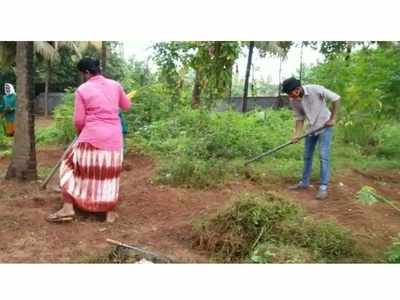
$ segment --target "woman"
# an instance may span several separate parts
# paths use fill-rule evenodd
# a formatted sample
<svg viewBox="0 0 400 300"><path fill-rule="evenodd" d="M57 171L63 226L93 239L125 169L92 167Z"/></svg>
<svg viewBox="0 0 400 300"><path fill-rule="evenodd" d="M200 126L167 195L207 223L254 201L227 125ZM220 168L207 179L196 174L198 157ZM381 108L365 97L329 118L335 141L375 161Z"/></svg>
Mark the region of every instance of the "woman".
<svg viewBox="0 0 400 300"><path fill-rule="evenodd" d="M4 132L6 136L10 137L14 136L16 124L15 126L16 97L16 94L13 85L9 83L5 83L4 87L5 95L3 96L2 101L0 104L0 113L4 116L4 120L3 124Z"/></svg>
<svg viewBox="0 0 400 300"><path fill-rule="evenodd" d="M106 212L106 221L113 222L117 216L112 210L118 202L119 182L123 158L122 143L122 133L119 110L128 110L131 106L131 102L124 92L122 86L117 82L103 77L100 72L99 61L89 58L80 59L77 67L86 80L76 91L75 98L74 123L79 136L74 144L66 154L60 168L60 184L64 202L62 209L47 217L47 221L54 222L72 221L75 216L74 206L90 212Z"/></svg>

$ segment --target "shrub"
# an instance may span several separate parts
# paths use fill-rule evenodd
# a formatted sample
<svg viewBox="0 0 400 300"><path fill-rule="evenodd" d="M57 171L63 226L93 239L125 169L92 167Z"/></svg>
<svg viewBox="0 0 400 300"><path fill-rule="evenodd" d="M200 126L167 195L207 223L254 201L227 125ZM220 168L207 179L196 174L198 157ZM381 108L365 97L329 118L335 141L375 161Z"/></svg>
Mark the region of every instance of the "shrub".
<svg viewBox="0 0 400 300"><path fill-rule="evenodd" d="M51 127L38 130L36 134L36 138L38 143L47 144L53 144L53 143L65 145L71 143L76 133L75 128L73 123L74 95L71 93L66 93L62 99L62 103L55 108L53 113L54 123Z"/></svg>
<svg viewBox="0 0 400 300"><path fill-rule="evenodd" d="M385 124L381 129L376 132L375 136L378 141L376 148L376 155L384 157L388 159L400 159L400 125L394 123L392 124Z"/></svg>
<svg viewBox="0 0 400 300"><path fill-rule="evenodd" d="M291 202L273 194L266 193L262 194L244 194L230 207L215 216L198 221L194 226L194 246L208 251L214 259L220 262L256 262L260 263L317 262L342 262L357 261L360 253L349 231L340 227L331 221L325 221L317 222L310 218L305 218L301 208Z"/></svg>

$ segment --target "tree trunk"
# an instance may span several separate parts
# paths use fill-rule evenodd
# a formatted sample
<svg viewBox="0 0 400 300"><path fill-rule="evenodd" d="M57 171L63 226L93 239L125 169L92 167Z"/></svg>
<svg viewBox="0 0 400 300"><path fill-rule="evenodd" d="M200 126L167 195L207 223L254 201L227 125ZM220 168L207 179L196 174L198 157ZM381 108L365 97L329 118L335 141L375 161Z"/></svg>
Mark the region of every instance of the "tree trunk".
<svg viewBox="0 0 400 300"><path fill-rule="evenodd" d="M349 41L347 41L346 44L346 54L345 59L348 63L349 62L352 50L353 42Z"/></svg>
<svg viewBox="0 0 400 300"><path fill-rule="evenodd" d="M301 45L300 59L300 63L299 78L300 82L302 81L303 75L303 54L304 42L302 42Z"/></svg>
<svg viewBox="0 0 400 300"><path fill-rule="evenodd" d="M11 162L7 170L6 179L16 178L20 180L33 180L37 179L37 168L35 146L34 124L33 105L33 91L32 87L33 77L33 42L17 42L16 55L17 99L16 116L16 130L14 140L13 150Z"/></svg>
<svg viewBox="0 0 400 300"><path fill-rule="evenodd" d="M51 79L51 62L48 62L47 77L46 76L45 87L44 104L44 113L46 118L47 118L49 114L48 99L49 87Z"/></svg>
<svg viewBox="0 0 400 300"><path fill-rule="evenodd" d="M106 73L107 54L107 46L106 41L102 41L101 56L101 69L103 74L105 75Z"/></svg>
<svg viewBox="0 0 400 300"><path fill-rule="evenodd" d="M242 104L242 111L243 113L247 111L247 103L248 91L248 87L250 75L251 66L252 62L252 58L254 46L254 41L251 41L249 47L249 52L247 64L246 73L245 77L244 90Z"/></svg>
<svg viewBox="0 0 400 300"><path fill-rule="evenodd" d="M192 108L196 108L200 106L201 102L200 96L201 94L201 87L200 76L198 71L196 71L196 72L193 89L192 94Z"/></svg>
<svg viewBox="0 0 400 300"><path fill-rule="evenodd" d="M226 83L225 96L226 98L230 99L232 94L233 77L233 64L230 69L230 71L227 84Z"/></svg>
<svg viewBox="0 0 400 300"><path fill-rule="evenodd" d="M283 58L284 57L280 56L279 71L279 75L278 92L278 101L276 107L278 108L282 108L283 106L283 101L281 95L281 87L282 89L281 80L282 66Z"/></svg>

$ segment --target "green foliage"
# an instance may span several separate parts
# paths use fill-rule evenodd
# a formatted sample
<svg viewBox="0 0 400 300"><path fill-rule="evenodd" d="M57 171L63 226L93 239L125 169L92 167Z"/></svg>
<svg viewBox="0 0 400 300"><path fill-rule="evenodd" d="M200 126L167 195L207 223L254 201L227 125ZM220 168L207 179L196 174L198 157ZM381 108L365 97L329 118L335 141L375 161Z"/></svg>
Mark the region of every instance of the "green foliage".
<svg viewBox="0 0 400 300"><path fill-rule="evenodd" d="M385 253L386 259L388 263L400 263L400 234L397 235L397 236L393 238L393 242L392 244Z"/></svg>
<svg viewBox="0 0 400 300"><path fill-rule="evenodd" d="M192 42L166 42L158 43L154 45L155 54L154 58L161 70L161 77L165 78L167 84L172 91L178 93L184 77L190 69L196 73L196 77L199 79L201 92L206 105L209 106L216 100L226 95L229 89L232 78L232 67L239 54L240 47L238 42L224 42L194 41Z"/></svg>
<svg viewBox="0 0 400 300"><path fill-rule="evenodd" d="M354 52L348 61L344 55L338 55L331 59L310 69L306 75L305 82L321 84L339 93L342 96L345 112L354 114L348 120L352 122L357 115L369 115L369 122L374 122L370 119L384 115L393 117L398 119L400 108L399 102L400 96L399 80L400 64L400 50L396 47L389 48L364 49Z"/></svg>
<svg viewBox="0 0 400 300"><path fill-rule="evenodd" d="M36 138L38 143L47 144L61 144L65 145L71 143L76 133L75 128L73 122L73 109L74 93L67 93L63 96L62 103L55 108L53 115L54 121L54 125L48 128L41 129L40 128L36 134Z"/></svg>
<svg viewBox="0 0 400 300"><path fill-rule="evenodd" d="M309 218L305 218L301 209L293 203L273 194L265 193L261 194L244 194L230 207L213 217L201 220L194 225L195 247L206 250L219 262L255 262L259 263L318 262L335 262L356 261L359 253L350 232L329 221L317 222Z"/></svg>
<svg viewBox="0 0 400 300"><path fill-rule="evenodd" d="M205 110L195 110L185 109L175 113L175 115L169 119L158 121L139 130L138 134L142 135L154 149L163 153L186 154L200 159L221 158L225 159L244 158L249 157L276 146L280 143L286 142L292 129L292 123L291 114L288 110L272 111L266 112L266 119L260 118L256 112L244 115L239 113L230 111L226 112L209 112ZM293 157L293 149L285 152L278 153L277 157Z"/></svg>
<svg viewBox="0 0 400 300"><path fill-rule="evenodd" d="M250 258L251 263L308 263L312 262L310 253L307 249L298 247L293 245L278 244L268 243L257 245Z"/></svg>
<svg viewBox="0 0 400 300"><path fill-rule="evenodd" d="M376 196L376 190L371 187L367 186L363 186L359 192L357 192L357 200L361 203L367 205L371 205L379 202L379 201Z"/></svg>
<svg viewBox="0 0 400 300"><path fill-rule="evenodd" d="M384 157L388 159L400 159L400 127L398 123L386 123L373 135L377 142L376 141L375 153L380 156Z"/></svg>
<svg viewBox="0 0 400 300"><path fill-rule="evenodd" d="M160 183L187 187L204 188L210 186L214 186L218 184L228 177L229 172L228 170L233 168L225 161L213 159L208 160L194 159L190 157L184 156L177 159L166 159L161 162L160 170L156 180Z"/></svg>
<svg viewBox="0 0 400 300"><path fill-rule="evenodd" d="M177 111L168 118L153 122L149 125L141 127L137 130L136 135L141 137L141 141L148 148L159 154L162 160L161 175L158 179L165 183L194 186L217 185L227 179L243 174L243 160L249 158L285 142L289 139L293 124L291 114L288 110L272 111L267 111L264 118L264 113L260 112L249 113L244 115L236 112L212 112L202 109L193 110L189 109L184 109ZM296 160L301 161L302 155L298 148L302 145L294 145L294 146L276 154L273 158Z"/></svg>
<svg viewBox="0 0 400 300"><path fill-rule="evenodd" d="M367 186L363 186L361 190L357 193L357 200L362 203L365 204L369 205L374 204L378 202L381 202L386 204L390 206L394 209L400 212L400 208L394 204L393 203L393 202L386 198L378 194L376 190L374 188Z"/></svg>

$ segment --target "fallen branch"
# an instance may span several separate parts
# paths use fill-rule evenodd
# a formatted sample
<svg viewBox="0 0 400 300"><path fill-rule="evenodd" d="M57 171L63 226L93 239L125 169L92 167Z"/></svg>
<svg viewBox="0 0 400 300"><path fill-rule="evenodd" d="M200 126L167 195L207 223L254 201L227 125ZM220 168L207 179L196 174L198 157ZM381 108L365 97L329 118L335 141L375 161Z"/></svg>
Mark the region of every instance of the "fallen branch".
<svg viewBox="0 0 400 300"><path fill-rule="evenodd" d="M157 253L151 252L143 249L136 246L125 244L121 242L110 239L105 240L111 244L128 249L132 250L142 255L145 259L153 261L154 259L156 262L163 263L177 263L179 262L175 260Z"/></svg>

